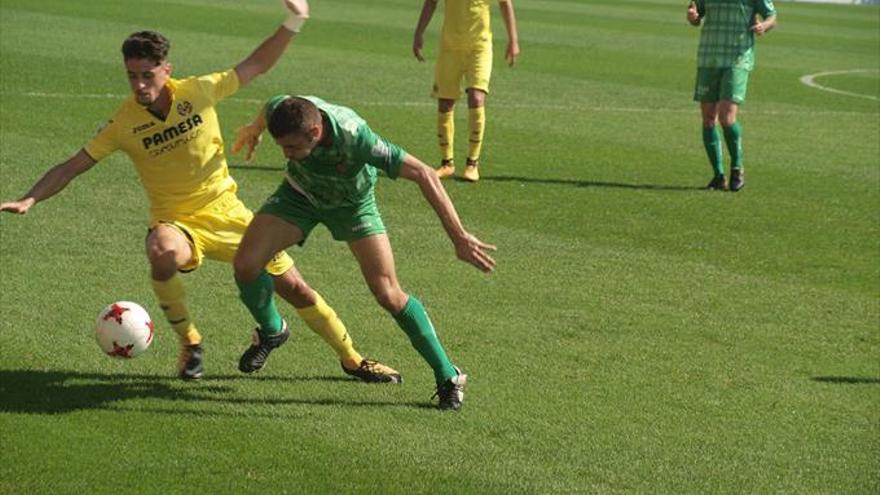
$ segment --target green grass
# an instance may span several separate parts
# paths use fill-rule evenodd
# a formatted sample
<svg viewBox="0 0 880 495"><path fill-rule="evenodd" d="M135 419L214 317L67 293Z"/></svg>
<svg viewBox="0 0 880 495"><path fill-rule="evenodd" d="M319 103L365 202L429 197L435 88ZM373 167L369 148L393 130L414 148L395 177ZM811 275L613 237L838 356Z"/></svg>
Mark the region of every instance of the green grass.
<svg viewBox="0 0 880 495"><path fill-rule="evenodd" d="M148 205L127 157L116 153L25 217L0 216L0 493L597 493L878 493L880 481L880 103L822 91L800 84L801 75L880 67L879 8L778 3L780 27L759 41L757 65L742 112L749 186L740 194L700 192L710 175L700 138L698 109L691 100L698 30L685 25L683 7L663 1L520 0L516 3L523 53L514 70L502 65L505 34L495 5L496 54L481 183L445 183L470 231L499 246L497 272L487 277L458 261L435 216L412 183L380 181L377 194L394 244L401 283L424 301L452 358L471 375L465 405L460 414L442 414L431 407L432 375L391 319L374 303L348 250L319 229L304 248L290 250L302 271L346 321L359 349L400 369L407 381L399 387L367 386L344 379L331 351L294 318L294 337L258 377L239 376L235 367L253 324L239 301L228 265L210 262L186 279L192 310L206 338L206 378L190 385L173 378L178 344L160 317L154 347L137 359L123 363L102 356L93 340L93 318L111 300L135 300L159 318L142 247ZM129 32L152 27L170 36L177 76L227 69L249 53L281 20L276 3L196 0L128 1L0 0L0 199L18 198L49 167L76 152L128 92L118 47ZM354 107L382 134L432 164L436 159L434 102L428 97L434 65L416 63L409 47L420 4L401 0L354 1L313 1L313 17L276 69L218 106L227 139L258 110L256 102L278 92L313 94ZM267 142L252 163L229 159L244 201L256 208L279 182L280 152ZM877 71L819 77L823 86L879 97ZM439 11L427 34L426 54L434 60L441 17ZM458 157L464 153L466 121L458 111Z"/></svg>

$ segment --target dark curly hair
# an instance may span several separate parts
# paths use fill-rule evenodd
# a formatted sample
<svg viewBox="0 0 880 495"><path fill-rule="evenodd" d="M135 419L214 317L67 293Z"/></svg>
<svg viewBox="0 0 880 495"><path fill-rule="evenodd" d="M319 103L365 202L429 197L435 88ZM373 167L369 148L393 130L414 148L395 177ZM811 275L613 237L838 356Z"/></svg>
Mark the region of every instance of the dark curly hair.
<svg viewBox="0 0 880 495"><path fill-rule="evenodd" d="M152 31L142 31L131 34L123 43L122 48L124 60L135 59L147 59L152 61L158 65L166 60L169 51L171 46L169 40L160 33Z"/></svg>

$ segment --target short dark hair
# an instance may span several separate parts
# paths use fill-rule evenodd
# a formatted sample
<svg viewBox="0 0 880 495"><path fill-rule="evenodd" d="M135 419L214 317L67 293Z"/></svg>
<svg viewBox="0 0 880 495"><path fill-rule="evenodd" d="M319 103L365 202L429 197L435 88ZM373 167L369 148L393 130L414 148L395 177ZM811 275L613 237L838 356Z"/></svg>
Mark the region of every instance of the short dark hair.
<svg viewBox="0 0 880 495"><path fill-rule="evenodd" d="M307 99L299 97L288 97L278 104L272 112L268 119L268 129L271 135L276 138L282 137L291 134L305 134L309 128L315 125L320 125L322 118L319 110L315 104Z"/></svg>
<svg viewBox="0 0 880 495"><path fill-rule="evenodd" d="M152 31L142 31L131 34L123 43L122 52L125 60L134 59L147 59L152 61L158 65L166 60L169 51L171 46L169 40L160 33Z"/></svg>

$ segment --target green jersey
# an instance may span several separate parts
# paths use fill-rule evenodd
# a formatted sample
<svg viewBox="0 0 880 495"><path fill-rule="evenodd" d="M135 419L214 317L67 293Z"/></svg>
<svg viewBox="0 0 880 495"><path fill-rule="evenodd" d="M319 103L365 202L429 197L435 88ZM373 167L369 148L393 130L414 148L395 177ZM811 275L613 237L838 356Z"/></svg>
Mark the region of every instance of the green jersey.
<svg viewBox="0 0 880 495"><path fill-rule="evenodd" d="M697 11L703 20L698 52L698 68L737 68L749 71L754 67L755 36L751 28L758 13L763 18L777 15L772 0L696 0Z"/></svg>
<svg viewBox="0 0 880 495"><path fill-rule="evenodd" d="M304 196L315 208L326 209L357 206L365 202L374 202L373 192L380 169L390 178L397 179L406 152L396 145L387 141L372 131L365 121L350 108L330 104L316 97L302 97L314 103L326 118L325 131L329 131L333 143L328 147L319 145L302 161L289 160L287 164L286 178L291 187ZM278 104L290 96L280 95L270 99L266 106L266 121Z"/></svg>

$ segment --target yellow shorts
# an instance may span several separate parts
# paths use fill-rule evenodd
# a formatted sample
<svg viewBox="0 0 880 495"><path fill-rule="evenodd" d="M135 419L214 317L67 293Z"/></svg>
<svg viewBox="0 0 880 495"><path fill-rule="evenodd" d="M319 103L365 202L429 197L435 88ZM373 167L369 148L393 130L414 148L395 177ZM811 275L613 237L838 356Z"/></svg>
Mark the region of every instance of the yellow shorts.
<svg viewBox="0 0 880 495"><path fill-rule="evenodd" d="M187 240L192 250L192 258L189 263L181 267L180 271L186 272L194 270L199 267L205 258L226 262L232 262L247 227L254 215L239 199L234 193L227 193L204 208L190 214L178 214L165 218L155 218L151 221L150 230L161 224L170 226L181 232ZM265 267L271 275L281 275L293 266L293 261L287 253L282 250Z"/></svg>
<svg viewBox="0 0 880 495"><path fill-rule="evenodd" d="M486 43L470 49L452 49L444 47L440 49L435 70L435 80L432 95L435 98L456 100L462 96L462 79L465 83L465 89L478 89L488 93L489 82L491 76L493 56L491 44Z"/></svg>

